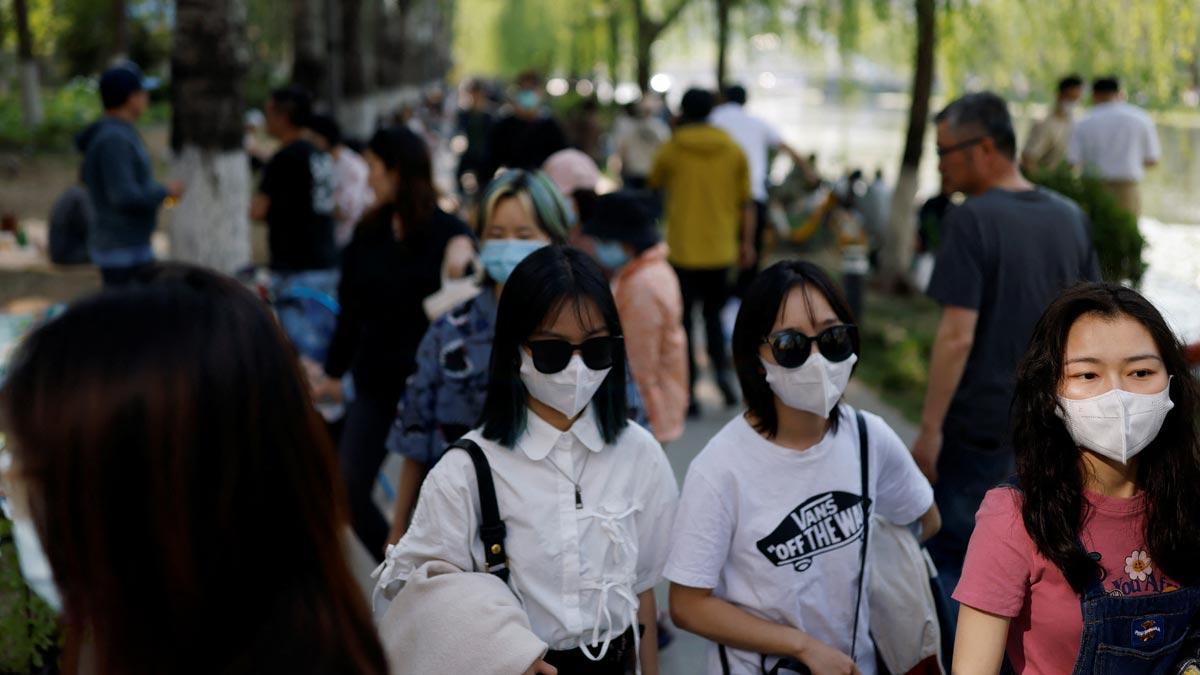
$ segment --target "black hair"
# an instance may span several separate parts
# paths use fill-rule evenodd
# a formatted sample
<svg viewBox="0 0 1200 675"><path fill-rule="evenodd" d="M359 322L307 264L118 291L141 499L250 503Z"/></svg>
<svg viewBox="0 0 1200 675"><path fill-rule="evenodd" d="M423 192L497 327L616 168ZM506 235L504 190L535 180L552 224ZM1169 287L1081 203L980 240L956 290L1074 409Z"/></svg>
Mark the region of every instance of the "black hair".
<svg viewBox="0 0 1200 675"><path fill-rule="evenodd" d="M311 131L324 139L328 143L330 147L336 147L342 144L343 140L341 128L337 121L332 116L324 115L312 115L307 126Z"/></svg>
<svg viewBox="0 0 1200 675"><path fill-rule="evenodd" d="M603 195L597 198L590 218L584 221L584 234L600 239L619 241L632 245L638 254L658 244L661 240L656 224L651 202L653 198L650 193L626 189Z"/></svg>
<svg viewBox="0 0 1200 675"><path fill-rule="evenodd" d="M1093 79L1092 88L1093 94L1117 94L1120 90L1120 86L1119 79L1114 76L1107 76Z"/></svg>
<svg viewBox="0 0 1200 675"><path fill-rule="evenodd" d="M787 296L793 289L810 287L823 295L839 319L846 324L855 324L855 316L842 290L827 272L813 263L799 260L790 260L777 263L763 271L748 287L736 319L732 341L733 360L752 424L758 432L771 439L778 433L778 419L775 403L775 396L765 378L765 372L760 359L760 348L772 330ZM836 432L841 413L839 404L829 418L829 429ZM854 354L860 354L861 346L858 337L854 332Z"/></svg>
<svg viewBox="0 0 1200 675"><path fill-rule="evenodd" d="M1010 160L1015 159L1016 153L1016 139L1012 121L1005 100L997 94L987 91L964 95L952 102L936 115L935 119L937 123L945 122L952 128L957 130L968 126L974 127L986 137L991 138L997 149Z"/></svg>
<svg viewBox="0 0 1200 675"><path fill-rule="evenodd" d="M280 88L271 92L270 99L276 110L286 117L293 126L306 128L312 115L312 97L306 89L297 85L292 85L287 87Z"/></svg>
<svg viewBox="0 0 1200 675"><path fill-rule="evenodd" d="M432 159L426 142L404 124L381 129L374 134L368 145L369 150L380 159L388 171L396 174L395 197L392 205L401 222L405 237L422 234L432 221L437 205L437 193L432 176Z"/></svg>
<svg viewBox="0 0 1200 675"><path fill-rule="evenodd" d="M533 252L515 268L505 284L498 306L486 397L481 418L482 436L511 449L526 426L528 393L520 377L521 347L545 321L563 308L571 308L580 313L587 303L593 303L603 318L610 335L621 336L622 332L617 310L609 285L597 264L586 254L569 246L551 245ZM591 400L600 431L606 443L614 443L627 424L626 363L624 345L618 343L611 370Z"/></svg>
<svg viewBox="0 0 1200 675"><path fill-rule="evenodd" d="M1059 94L1063 94L1072 89L1082 87L1083 83L1083 79L1078 74L1071 74L1064 77L1059 81L1057 89Z"/></svg>
<svg viewBox="0 0 1200 675"><path fill-rule="evenodd" d="M1147 510L1144 539L1152 560L1165 575L1186 586L1200 582L1200 501L1194 498L1195 485L1200 484L1200 444L1197 437L1198 385L1187 364L1182 346L1157 309L1137 292L1114 283L1085 283L1069 289L1052 302L1039 321L1018 371L1012 413L1017 472L1023 494L1022 514L1025 528L1040 553L1060 569L1075 592L1082 594L1101 569L1077 544L1086 517L1082 455L1057 413L1059 388L1063 378L1066 343L1070 330L1081 316L1092 314L1111 319L1125 316L1140 323L1152 335L1170 380L1169 391L1173 406L1156 438L1138 454L1136 484L1146 494Z"/></svg>
<svg viewBox="0 0 1200 675"><path fill-rule="evenodd" d="M697 123L706 121L715 105L715 97L712 92L703 89L693 88L686 91L682 98L680 105L681 123Z"/></svg>
<svg viewBox="0 0 1200 675"><path fill-rule="evenodd" d="M745 105L747 100L747 93L745 88L740 85L732 85L725 88L723 92L723 97L726 101L738 104L739 105Z"/></svg>

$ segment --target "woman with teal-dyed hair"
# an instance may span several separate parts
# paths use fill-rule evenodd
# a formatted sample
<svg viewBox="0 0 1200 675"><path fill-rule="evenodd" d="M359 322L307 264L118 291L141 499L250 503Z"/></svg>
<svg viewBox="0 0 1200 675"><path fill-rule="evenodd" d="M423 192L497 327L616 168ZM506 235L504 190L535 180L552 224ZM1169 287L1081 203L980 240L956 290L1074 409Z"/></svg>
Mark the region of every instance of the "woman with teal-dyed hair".
<svg viewBox="0 0 1200 675"><path fill-rule="evenodd" d="M510 273L525 257L543 246L564 243L574 220L572 209L554 185L541 171L507 170L497 175L484 191L477 220L481 261L487 273L483 291L433 322L421 342L417 354L417 371L409 379L386 445L405 459L397 494L392 530L387 542L394 544L405 532L424 477L450 444L477 424L485 399L498 299ZM645 413L632 378L627 378L626 395L630 418L645 424Z"/></svg>

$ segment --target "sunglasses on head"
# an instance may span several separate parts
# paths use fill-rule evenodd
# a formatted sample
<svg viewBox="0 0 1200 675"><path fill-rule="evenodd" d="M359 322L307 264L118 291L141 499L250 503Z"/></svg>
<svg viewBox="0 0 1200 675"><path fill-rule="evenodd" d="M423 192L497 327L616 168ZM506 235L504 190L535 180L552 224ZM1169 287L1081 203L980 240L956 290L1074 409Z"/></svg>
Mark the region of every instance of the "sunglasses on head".
<svg viewBox="0 0 1200 675"><path fill-rule="evenodd" d="M527 342L533 363L538 371L544 374L558 373L567 367L575 351L579 352L585 365L592 370L602 370L613 366L615 354L622 340L621 336L602 336L588 339L578 345L559 339L538 340Z"/></svg>
<svg viewBox="0 0 1200 675"><path fill-rule="evenodd" d="M827 328L813 338L793 329L784 329L769 336L763 341L769 345L777 364L785 368L798 368L806 362L811 352L811 345L815 342L820 353L830 362L842 362L855 353L855 342L857 338L857 327L848 323Z"/></svg>

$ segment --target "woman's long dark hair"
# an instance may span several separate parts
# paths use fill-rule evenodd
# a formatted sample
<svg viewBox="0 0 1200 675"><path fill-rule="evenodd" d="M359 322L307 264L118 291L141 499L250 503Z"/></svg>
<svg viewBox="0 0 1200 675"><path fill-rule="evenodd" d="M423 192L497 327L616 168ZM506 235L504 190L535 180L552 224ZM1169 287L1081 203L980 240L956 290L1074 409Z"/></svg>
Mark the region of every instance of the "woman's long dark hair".
<svg viewBox="0 0 1200 675"><path fill-rule="evenodd" d="M82 657L95 673L386 673L386 662L362 592L352 577L343 551L347 522L341 485L328 436L314 411L294 353L262 303L233 280L196 268L173 266L152 271L140 285L84 299L28 337L0 394L0 411L34 520L64 602L65 672L76 672Z"/></svg>
<svg viewBox="0 0 1200 675"><path fill-rule="evenodd" d="M482 415L483 437L511 448L525 428L528 393L520 377L520 348L550 315L567 306L581 312L585 303L594 303L611 336L623 335L615 302L609 286L597 264L585 253L567 246L547 246L532 253L515 268L504 287L498 306L487 392ZM592 400L601 435L608 444L614 442L627 425L626 364L624 345L618 344L612 368Z"/></svg>
<svg viewBox="0 0 1200 675"><path fill-rule="evenodd" d="M1074 590L1082 594L1101 569L1077 544L1086 515L1082 454L1055 412L1064 371L1065 349L1070 329L1079 318L1092 313L1107 318L1129 317L1143 325L1153 337L1170 379L1170 397L1174 404L1156 438L1138 456L1136 484L1146 494L1148 511L1144 538L1152 560L1165 575L1184 585L1200 581L1200 500L1196 500L1196 486L1200 484L1200 445L1197 438L1198 388L1184 357L1182 345L1154 306L1133 290L1114 284L1087 283L1062 293L1048 308L1039 321L1018 372L1012 413L1017 469L1024 500L1022 509L1024 524L1038 551L1061 570Z"/></svg>
<svg viewBox="0 0 1200 675"><path fill-rule="evenodd" d="M437 194L432 177L432 162L428 146L420 136L404 126L394 126L377 131L368 144L369 150L378 157L389 171L396 174L395 197L391 206L400 220L404 238L421 235L430 223L437 205Z"/></svg>

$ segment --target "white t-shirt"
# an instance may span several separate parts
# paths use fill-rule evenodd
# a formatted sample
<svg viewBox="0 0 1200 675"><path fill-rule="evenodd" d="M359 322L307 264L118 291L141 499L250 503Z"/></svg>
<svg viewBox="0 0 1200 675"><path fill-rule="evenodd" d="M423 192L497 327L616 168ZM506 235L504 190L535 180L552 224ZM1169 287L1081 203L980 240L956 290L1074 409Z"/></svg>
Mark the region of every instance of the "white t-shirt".
<svg viewBox="0 0 1200 675"><path fill-rule="evenodd" d="M622 172L629 176L644 177L649 176L657 150L670 138L670 130L664 122L656 117L650 116L638 118L625 116L618 118L614 132L614 140L618 154L622 163Z"/></svg>
<svg viewBox="0 0 1200 675"><path fill-rule="evenodd" d="M1126 102L1115 101L1097 105L1074 127L1068 148L1067 159L1070 164L1082 166L1084 172L1106 180L1139 181L1144 177L1145 161L1157 161L1162 153L1153 121L1145 111Z"/></svg>
<svg viewBox="0 0 1200 675"><path fill-rule="evenodd" d="M568 432L560 432L529 410L526 428L512 450L485 439L475 430L464 436L480 445L491 466L499 511L507 529L506 547L509 558L510 584L527 613L533 632L555 650L602 643L618 636L636 623L637 595L659 582L678 495L676 481L662 448L650 433L632 421L612 446L604 443L590 406ZM440 559L466 571L486 571L486 560L479 531L481 517L476 476L468 454L458 451L447 453L431 470L422 487L410 528L398 544L389 547L376 589L388 596L423 563ZM583 508L576 508L575 487L562 473L579 478Z"/></svg>
<svg viewBox="0 0 1200 675"><path fill-rule="evenodd" d="M741 415L728 423L693 461L685 478L664 576L676 584L713 590L715 595L770 622L793 626L846 653L850 651L858 582L862 526L861 483L858 431L853 408L842 403L838 430L804 452L785 448L763 438ZM879 417L865 412L868 431L870 509L891 522L906 525L919 519L933 503L933 491L897 434ZM864 675L875 673L868 606L865 596L861 604L855 661ZM728 649L731 671L736 675L759 675L761 655ZM707 674L722 673L716 645L709 645Z"/></svg>
<svg viewBox="0 0 1200 675"><path fill-rule="evenodd" d="M753 199L758 202L765 202L767 198L767 168L769 150L777 147L784 141L779 133L768 122L747 114L741 105L733 103L726 103L716 107L709 116L709 123L727 132L742 149L746 156L750 172Z"/></svg>

